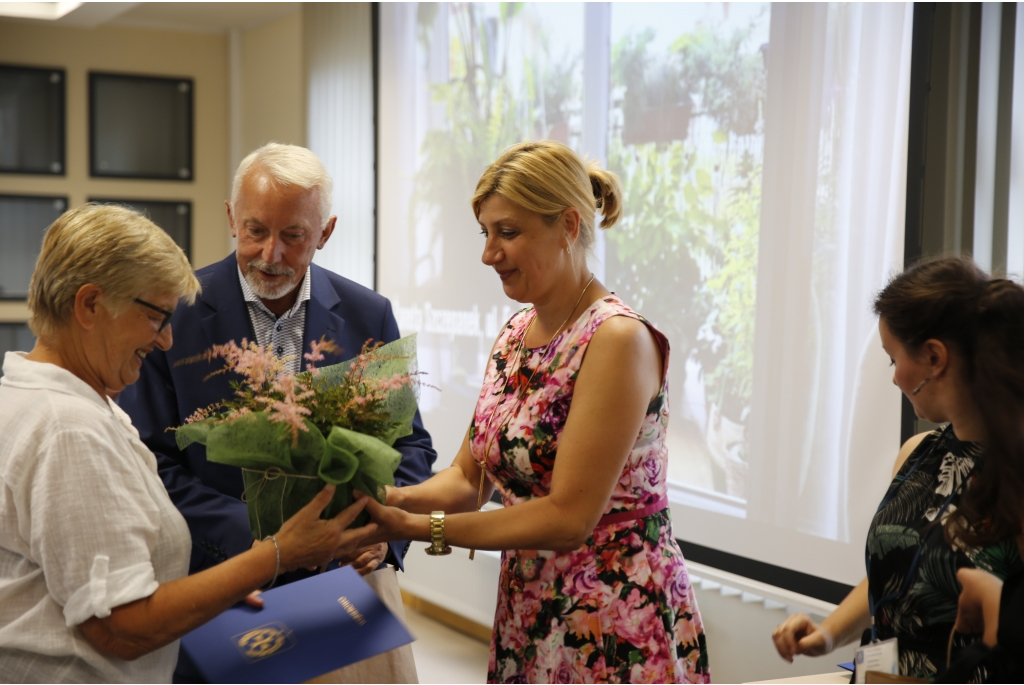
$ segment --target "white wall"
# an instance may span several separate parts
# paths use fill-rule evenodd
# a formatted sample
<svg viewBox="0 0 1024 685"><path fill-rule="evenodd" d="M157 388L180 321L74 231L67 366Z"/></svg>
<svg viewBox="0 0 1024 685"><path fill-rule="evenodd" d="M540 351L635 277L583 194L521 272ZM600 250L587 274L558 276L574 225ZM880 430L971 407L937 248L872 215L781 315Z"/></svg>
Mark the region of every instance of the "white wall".
<svg viewBox="0 0 1024 685"><path fill-rule="evenodd" d="M798 657L791 665L778 656L771 639L771 631L796 608L787 604L708 579L714 573L706 573L705 568L697 564L689 564L693 578L703 577L702 581L694 581L698 603L705 625L712 682L738 683L841 671L836 664L853 660L853 646L836 650L833 654L819 658Z"/></svg>
<svg viewBox="0 0 1024 685"><path fill-rule="evenodd" d="M302 15L299 10L292 14L258 27L244 31L242 35L242 85L241 142L243 155L270 141L304 146L306 142L306 89L304 81Z"/></svg>

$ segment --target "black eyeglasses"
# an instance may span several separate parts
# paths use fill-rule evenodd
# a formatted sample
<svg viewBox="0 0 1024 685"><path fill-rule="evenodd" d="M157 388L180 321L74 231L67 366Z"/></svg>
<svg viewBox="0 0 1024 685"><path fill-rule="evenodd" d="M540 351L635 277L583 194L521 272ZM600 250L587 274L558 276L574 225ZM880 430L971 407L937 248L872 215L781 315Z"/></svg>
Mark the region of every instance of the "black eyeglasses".
<svg viewBox="0 0 1024 685"><path fill-rule="evenodd" d="M135 298L134 301L139 304L158 312L164 316L163 320L157 330L157 333L162 332L170 322L173 312L169 311L145 301L139 298Z"/></svg>

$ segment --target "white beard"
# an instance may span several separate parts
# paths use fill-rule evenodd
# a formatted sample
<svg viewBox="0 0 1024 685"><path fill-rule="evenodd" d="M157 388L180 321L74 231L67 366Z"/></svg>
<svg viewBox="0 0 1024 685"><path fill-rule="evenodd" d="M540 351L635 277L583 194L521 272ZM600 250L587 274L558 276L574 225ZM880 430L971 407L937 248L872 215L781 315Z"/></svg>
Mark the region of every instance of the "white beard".
<svg viewBox="0 0 1024 685"><path fill-rule="evenodd" d="M258 297L267 300L277 300L286 296L296 287L297 283L292 282L291 279L274 285L266 283L255 272L259 269L253 262L258 260L254 260L247 265L244 277L249 285ZM285 274L294 277L294 272ZM267 271L272 273L271 269L266 269ZM266 268L265 264L259 265ZM293 271L289 269L286 271Z"/></svg>

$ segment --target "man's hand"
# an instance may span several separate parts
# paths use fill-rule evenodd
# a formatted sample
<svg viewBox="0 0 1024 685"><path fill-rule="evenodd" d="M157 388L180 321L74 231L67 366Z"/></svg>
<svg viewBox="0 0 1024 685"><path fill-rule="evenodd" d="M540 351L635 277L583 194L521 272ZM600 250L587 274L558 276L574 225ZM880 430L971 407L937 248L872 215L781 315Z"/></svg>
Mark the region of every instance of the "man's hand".
<svg viewBox="0 0 1024 685"><path fill-rule="evenodd" d="M386 557L388 550L388 543L378 543L356 549L353 553L339 558L338 561L343 565L351 565L361 576L365 576L377 569Z"/></svg>

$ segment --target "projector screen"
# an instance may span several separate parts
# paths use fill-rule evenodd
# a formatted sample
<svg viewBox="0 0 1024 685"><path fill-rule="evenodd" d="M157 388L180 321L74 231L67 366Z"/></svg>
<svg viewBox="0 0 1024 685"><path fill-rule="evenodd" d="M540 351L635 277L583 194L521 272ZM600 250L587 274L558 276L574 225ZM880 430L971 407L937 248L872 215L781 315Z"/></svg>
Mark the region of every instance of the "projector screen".
<svg viewBox="0 0 1024 685"><path fill-rule="evenodd" d="M509 144L532 139L557 139L619 174L625 191L622 223L601 233L589 263L597 278L666 333L671 342L668 476L675 534L683 540L842 583L855 584L863 577L863 547L868 523L887 484L900 439L900 402L871 310L872 296L902 264L912 5L791 5L711 3L390 3L381 5L379 27L378 289L392 300L402 333L419 333L419 364L439 391L424 389L420 410L439 451L438 469L450 465L469 423L492 344L501 325L522 305L504 297L498 277L480 261L483 244L469 201L481 172Z"/></svg>

